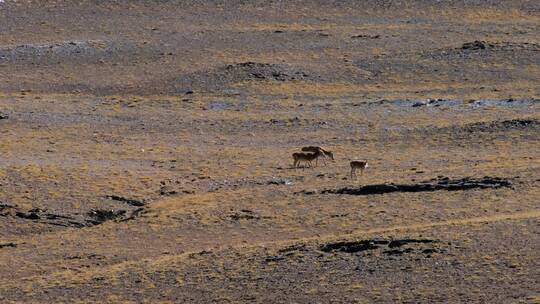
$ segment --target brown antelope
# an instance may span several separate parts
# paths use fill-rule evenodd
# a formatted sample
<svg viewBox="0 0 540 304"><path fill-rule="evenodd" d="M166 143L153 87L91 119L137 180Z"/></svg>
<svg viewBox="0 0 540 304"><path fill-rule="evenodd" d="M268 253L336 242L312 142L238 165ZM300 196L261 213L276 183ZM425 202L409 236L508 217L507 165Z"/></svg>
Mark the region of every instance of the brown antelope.
<svg viewBox="0 0 540 304"><path fill-rule="evenodd" d="M319 156L316 160L316 166L318 165L318 158L320 157L322 157L322 159L325 165L326 165L326 158L328 158L334 161L333 153L331 151L327 151L320 147L316 146L306 146L301 149L302 151L315 153L319 153Z"/></svg>
<svg viewBox="0 0 540 304"><path fill-rule="evenodd" d="M333 152L324 150L321 152L323 152L325 157L329 158L333 161L334 161L334 157Z"/></svg>
<svg viewBox="0 0 540 304"><path fill-rule="evenodd" d="M294 162L292 167L296 168L299 166L300 162L305 162L309 164L309 167L311 167L311 162L319 157L320 157L320 152L314 153L303 153L297 152L292 154Z"/></svg>
<svg viewBox="0 0 540 304"><path fill-rule="evenodd" d="M368 167L368 163L369 162L365 161L354 160L350 162L351 170L350 174L352 179L354 175L355 179L357 177L356 172L357 169L361 169L360 170L362 176L363 174L364 169Z"/></svg>

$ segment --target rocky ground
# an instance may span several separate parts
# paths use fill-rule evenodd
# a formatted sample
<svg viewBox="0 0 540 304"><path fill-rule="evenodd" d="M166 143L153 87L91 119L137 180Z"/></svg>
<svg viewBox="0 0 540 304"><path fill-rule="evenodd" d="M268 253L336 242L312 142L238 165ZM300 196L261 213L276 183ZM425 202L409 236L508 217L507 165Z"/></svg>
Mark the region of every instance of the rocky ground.
<svg viewBox="0 0 540 304"><path fill-rule="evenodd" d="M454 303L538 303L540 299L540 188L540 5L535 1L252 1L9 1L0 1L0 257L0 301L4 303L210 303ZM320 145L334 152L335 161L309 168L292 169L292 153L307 145ZM363 175L351 180L348 161L363 158L370 163Z"/></svg>

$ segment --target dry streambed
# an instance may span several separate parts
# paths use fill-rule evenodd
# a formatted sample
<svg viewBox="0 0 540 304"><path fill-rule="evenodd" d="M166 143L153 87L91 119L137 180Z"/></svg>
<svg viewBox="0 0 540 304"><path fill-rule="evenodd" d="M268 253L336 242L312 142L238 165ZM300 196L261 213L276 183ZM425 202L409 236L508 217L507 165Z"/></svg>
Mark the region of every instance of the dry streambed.
<svg viewBox="0 0 540 304"><path fill-rule="evenodd" d="M141 201L123 198L115 195L111 195L104 198L121 204L118 208L112 209L102 209L98 208L92 209L83 214L76 212L69 214L62 214L51 212L45 209L37 208L26 210L22 208L0 202L0 217L9 217L24 220L30 220L34 223L66 227L83 228L98 225L104 222L112 220L117 221L124 221L131 220L143 213L144 209L142 207L147 204Z"/></svg>

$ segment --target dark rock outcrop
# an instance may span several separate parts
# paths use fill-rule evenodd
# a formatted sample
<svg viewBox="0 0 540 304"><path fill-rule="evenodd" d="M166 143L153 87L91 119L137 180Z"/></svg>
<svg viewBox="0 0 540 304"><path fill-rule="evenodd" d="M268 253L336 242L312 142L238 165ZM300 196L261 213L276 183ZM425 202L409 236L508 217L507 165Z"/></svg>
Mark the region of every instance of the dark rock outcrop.
<svg viewBox="0 0 540 304"><path fill-rule="evenodd" d="M492 189L504 187L511 187L512 183L507 179L486 176L482 178L475 178L469 177L458 179L440 178L415 184L378 184L355 187L347 187L336 189L329 189L321 191L322 194L338 194L361 195L383 194L397 192L428 192L445 190L448 191L455 191L475 189Z"/></svg>
<svg viewBox="0 0 540 304"><path fill-rule="evenodd" d="M439 252L436 248L418 248L418 245L423 244L430 244L432 247L437 241L429 239L399 239L395 240L373 239L369 240L348 241L330 242L320 246L320 250L324 252L336 252L355 253L370 250L383 249L382 254L399 256L405 253L420 252L426 254L436 253ZM414 247L401 248L399 248L406 245L411 245Z"/></svg>
<svg viewBox="0 0 540 304"><path fill-rule="evenodd" d="M489 47L493 47L493 45L484 41L479 41L477 40L473 42L468 42L463 44L461 48L461 49L466 50L478 50L485 49Z"/></svg>
<svg viewBox="0 0 540 304"><path fill-rule="evenodd" d="M358 241L349 241L330 243L325 244L320 247L320 250L324 252L342 252L353 253L362 251L371 250L379 248L378 244L379 245L388 244L389 241L383 240L362 240Z"/></svg>
<svg viewBox="0 0 540 304"><path fill-rule="evenodd" d="M123 197L115 195L109 195L105 197L107 198L116 201L122 202L132 206L141 207L146 205L145 202L138 200L134 199L130 199Z"/></svg>
<svg viewBox="0 0 540 304"><path fill-rule="evenodd" d="M96 210L92 210L87 214L93 219L88 221L93 225L98 225L104 222L111 220L115 220L119 218L124 216L127 212L124 210L108 210L94 209Z"/></svg>
<svg viewBox="0 0 540 304"><path fill-rule="evenodd" d="M9 243L0 244L0 249L8 247L14 248L17 247L17 244L11 242Z"/></svg>

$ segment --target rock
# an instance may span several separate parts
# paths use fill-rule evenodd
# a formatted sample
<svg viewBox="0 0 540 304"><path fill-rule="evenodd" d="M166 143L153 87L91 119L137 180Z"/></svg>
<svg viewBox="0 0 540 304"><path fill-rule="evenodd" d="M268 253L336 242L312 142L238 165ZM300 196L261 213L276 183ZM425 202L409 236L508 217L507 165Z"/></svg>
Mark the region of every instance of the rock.
<svg viewBox="0 0 540 304"><path fill-rule="evenodd" d="M122 197L115 195L107 195L106 198L117 201L125 203L129 205L134 206L141 207L147 205L142 201L137 200L133 199L130 199Z"/></svg>
<svg viewBox="0 0 540 304"><path fill-rule="evenodd" d="M428 239L403 239L399 240L369 239L368 240L332 242L320 246L320 250L324 252L339 252L354 253L368 250L385 249L382 253L388 255L402 255L402 254L415 252L415 249L408 247L409 248L400 249L399 247L409 244L428 244L437 243L437 241ZM427 253L440 252L436 249L432 248L419 248L418 252Z"/></svg>
<svg viewBox="0 0 540 304"><path fill-rule="evenodd" d="M374 35L361 34L357 35L351 36L352 39L359 39L357 38L366 39L378 39L382 36L378 35L380 34Z"/></svg>
<svg viewBox="0 0 540 304"><path fill-rule="evenodd" d="M10 118L9 117L7 114L3 113L0 112L0 120L6 119Z"/></svg>
<svg viewBox="0 0 540 304"><path fill-rule="evenodd" d="M378 244L385 244L389 242L386 241L362 240L360 241L339 242L333 243L329 243L324 245L320 247L320 250L324 252L342 252L353 253L367 250L371 250L379 248Z"/></svg>
<svg viewBox="0 0 540 304"><path fill-rule="evenodd" d="M95 209L88 212L88 215L94 219L89 222L94 225L98 225L106 221L113 220L114 220L126 214L126 210L117 210L119 211L109 210Z"/></svg>
<svg viewBox="0 0 540 304"><path fill-rule="evenodd" d="M494 46L484 41L478 41L477 39L477 41L465 43L462 45L461 49L466 50L482 50L488 48L486 47L490 47Z"/></svg>
<svg viewBox="0 0 540 304"><path fill-rule="evenodd" d="M208 105L208 109L213 110L226 110L232 107L232 106L230 103L221 101L213 101L215 102L210 102Z"/></svg>
<svg viewBox="0 0 540 304"><path fill-rule="evenodd" d="M40 216L36 213L32 212L28 213L22 212L16 212L16 214L15 214L17 217L25 219L36 220L40 219Z"/></svg>
<svg viewBox="0 0 540 304"><path fill-rule="evenodd" d="M17 244L11 242L9 243L0 244L0 249L8 247L12 247L13 248L17 247Z"/></svg>
<svg viewBox="0 0 540 304"><path fill-rule="evenodd" d="M122 222L132 220L139 216L145 212L144 208L138 208L131 212L131 214L129 216L119 221Z"/></svg>
<svg viewBox="0 0 540 304"><path fill-rule="evenodd" d="M293 183L289 180L280 178L273 178L266 183L269 185L290 185Z"/></svg>

